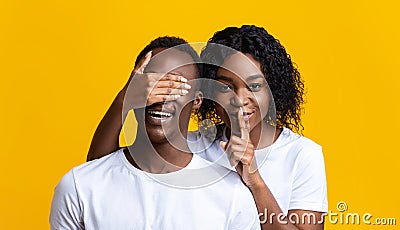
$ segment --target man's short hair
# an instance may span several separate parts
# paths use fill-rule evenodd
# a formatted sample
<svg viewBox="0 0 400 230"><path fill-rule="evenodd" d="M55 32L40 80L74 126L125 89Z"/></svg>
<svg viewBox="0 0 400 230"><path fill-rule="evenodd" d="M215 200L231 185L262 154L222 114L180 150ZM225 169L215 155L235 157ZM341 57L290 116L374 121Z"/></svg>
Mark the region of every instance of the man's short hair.
<svg viewBox="0 0 400 230"><path fill-rule="evenodd" d="M201 77L202 69L202 65L201 65L199 56L195 50L189 45L187 41L181 38L172 36L164 36L155 39L148 44L139 54L137 57L135 62L135 66L137 66L139 62L146 54L152 50L159 48L175 48L190 55L196 64L198 68L199 77Z"/></svg>

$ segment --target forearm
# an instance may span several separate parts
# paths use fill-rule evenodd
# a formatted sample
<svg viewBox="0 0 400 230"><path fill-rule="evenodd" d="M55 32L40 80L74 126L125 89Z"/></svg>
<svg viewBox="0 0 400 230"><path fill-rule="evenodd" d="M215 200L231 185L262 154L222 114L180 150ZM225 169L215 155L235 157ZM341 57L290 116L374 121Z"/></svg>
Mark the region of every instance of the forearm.
<svg viewBox="0 0 400 230"><path fill-rule="evenodd" d="M87 157L87 161L99 158L115 151L119 148L119 135L122 128L124 115L122 111L123 107L123 103L125 92L123 89L116 97L108 110L105 115L102 119L97 128L92 139L91 143Z"/></svg>
<svg viewBox="0 0 400 230"><path fill-rule="evenodd" d="M260 222L263 230L269 229L268 230L298 230L298 228L290 222L286 216L282 211L273 195L266 184L263 182L256 186L250 187L250 191L252 192L260 217Z"/></svg>

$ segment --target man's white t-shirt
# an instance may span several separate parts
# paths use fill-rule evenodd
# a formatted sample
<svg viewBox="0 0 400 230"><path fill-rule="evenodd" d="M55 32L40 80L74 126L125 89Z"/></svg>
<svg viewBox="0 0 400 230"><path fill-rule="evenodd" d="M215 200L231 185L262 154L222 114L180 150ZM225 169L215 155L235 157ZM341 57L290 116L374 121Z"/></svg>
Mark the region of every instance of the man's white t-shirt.
<svg viewBox="0 0 400 230"><path fill-rule="evenodd" d="M277 139L270 147L260 149L255 151L255 156L260 174L285 215L289 210L300 209L321 212L328 212L326 180L324 160L321 146L306 137L296 134L285 127ZM188 144L192 151L203 158L221 165L230 169L235 170L230 164L223 150L219 144L221 140L228 141L225 135L214 141L210 141L203 137L197 132L191 132L188 138Z"/></svg>
<svg viewBox="0 0 400 230"><path fill-rule="evenodd" d="M56 187L51 209L50 220L51 229L92 229L96 230L151 229L260 229L258 214L252 195L236 173L218 165L213 164L195 155L185 169L165 174L152 174L141 171L131 165L125 157L123 150L118 150L117 152L79 166L75 167L64 176ZM190 173L199 169L201 173ZM194 178L189 177L194 174Z"/></svg>

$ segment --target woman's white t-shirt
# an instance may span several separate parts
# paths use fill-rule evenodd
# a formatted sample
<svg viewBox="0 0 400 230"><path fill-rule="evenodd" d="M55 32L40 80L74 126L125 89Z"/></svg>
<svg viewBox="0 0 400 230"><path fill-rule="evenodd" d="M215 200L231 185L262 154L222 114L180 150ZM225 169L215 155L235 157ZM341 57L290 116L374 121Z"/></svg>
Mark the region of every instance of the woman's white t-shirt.
<svg viewBox="0 0 400 230"><path fill-rule="evenodd" d="M277 201L284 214L287 214L289 210L300 209L321 212L328 212L326 180L324 160L321 146L306 137L296 134L285 127L282 132L275 142L270 146L266 148L255 150L255 156L260 174ZM234 170L219 143L221 140L228 141L225 135L213 142L202 136L197 132L190 132L188 139L189 146L193 152L205 159Z"/></svg>

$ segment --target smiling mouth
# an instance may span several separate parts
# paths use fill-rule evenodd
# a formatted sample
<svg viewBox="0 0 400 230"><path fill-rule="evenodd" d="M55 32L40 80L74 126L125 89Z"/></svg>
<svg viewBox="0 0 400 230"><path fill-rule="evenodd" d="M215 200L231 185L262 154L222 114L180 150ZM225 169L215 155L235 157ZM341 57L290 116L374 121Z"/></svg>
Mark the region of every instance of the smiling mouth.
<svg viewBox="0 0 400 230"><path fill-rule="evenodd" d="M161 111L149 110L148 109L147 114L156 119L166 119L171 117L175 114L169 112Z"/></svg>
<svg viewBox="0 0 400 230"><path fill-rule="evenodd" d="M251 116L252 117L254 113L255 112L244 112L243 115L244 120L249 120Z"/></svg>
<svg viewBox="0 0 400 230"><path fill-rule="evenodd" d="M247 121L256 113L253 111L251 112L243 112L243 119ZM233 113L230 113L229 116L235 119L238 119L237 112Z"/></svg>

